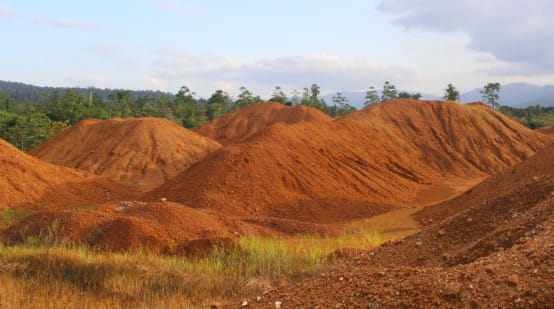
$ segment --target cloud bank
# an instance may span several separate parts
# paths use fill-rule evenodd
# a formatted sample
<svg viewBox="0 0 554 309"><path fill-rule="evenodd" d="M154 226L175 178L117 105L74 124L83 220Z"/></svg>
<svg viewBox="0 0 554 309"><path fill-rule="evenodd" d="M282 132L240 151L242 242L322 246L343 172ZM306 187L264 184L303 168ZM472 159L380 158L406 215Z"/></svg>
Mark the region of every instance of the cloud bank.
<svg viewBox="0 0 554 309"><path fill-rule="evenodd" d="M176 80L185 82L189 80L201 81L215 85L223 85L228 88L253 85L264 91L268 92L276 85L281 85L291 91L295 89L300 90L314 83L318 84L325 90L330 91L358 90L367 89L370 85L379 86L386 80L401 82L410 80L415 74L406 69L395 67L391 67L366 61L345 59L334 55L324 54L308 54L248 60L241 60L218 55L169 50L158 52L151 75L160 80Z"/></svg>
<svg viewBox="0 0 554 309"><path fill-rule="evenodd" d="M492 54L499 60L518 64L517 69L520 73L523 66L527 75L551 73L554 67L554 19L549 16L554 10L554 1L548 0L530 0L525 2L516 0L464 0L454 1L428 0L383 0L378 7L382 12L395 16L394 23L408 29L419 29L440 32L460 32L467 33L471 40L469 47L477 51Z"/></svg>

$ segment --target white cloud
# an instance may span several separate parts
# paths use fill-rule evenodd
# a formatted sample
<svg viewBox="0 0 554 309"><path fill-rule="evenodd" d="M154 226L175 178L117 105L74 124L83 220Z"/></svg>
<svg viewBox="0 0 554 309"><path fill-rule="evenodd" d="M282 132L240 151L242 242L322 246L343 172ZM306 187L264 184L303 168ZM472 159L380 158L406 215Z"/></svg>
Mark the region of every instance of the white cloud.
<svg viewBox="0 0 554 309"><path fill-rule="evenodd" d="M460 32L467 33L470 38L469 47L477 51L493 54L498 60L516 63L525 67L527 75L550 73L554 68L554 20L549 16L554 10L554 2L550 0L531 0L523 2L515 0L464 0L454 1L426 0L383 0L379 7L383 12L396 16L394 23L409 29L420 29L441 32ZM514 68L519 72L521 67Z"/></svg>
<svg viewBox="0 0 554 309"><path fill-rule="evenodd" d="M35 24L45 25L57 28L68 29L73 30L88 31L97 29L97 25L90 23L75 20L67 19L50 19L41 17L37 17L33 20Z"/></svg>
<svg viewBox="0 0 554 309"><path fill-rule="evenodd" d="M309 54L294 56L287 56L249 60L242 60L211 54L192 53L173 50L166 50L158 53L153 69L152 75L162 80L186 83L196 82L213 91L217 86L226 90L244 85L263 95L269 94L275 85L279 85L290 91L295 89L300 90L314 83L319 84L324 92L368 89L369 85L381 85L386 79L400 83L411 81L415 78L415 73L403 68L382 65L366 61L345 59L334 55L324 54Z"/></svg>

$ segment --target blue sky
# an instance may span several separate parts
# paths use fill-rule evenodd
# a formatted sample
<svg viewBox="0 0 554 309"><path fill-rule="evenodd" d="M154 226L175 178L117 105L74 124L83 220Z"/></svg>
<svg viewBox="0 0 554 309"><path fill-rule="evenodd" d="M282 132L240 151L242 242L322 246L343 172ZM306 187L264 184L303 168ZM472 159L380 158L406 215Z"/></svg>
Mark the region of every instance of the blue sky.
<svg viewBox="0 0 554 309"><path fill-rule="evenodd" d="M0 60L0 79L50 86L93 86L105 88L156 89L175 92L184 84L204 97L219 88L235 94L242 85L265 98L277 84L289 92L318 83L324 93L339 91L364 91L371 85L378 87L387 79L401 89L440 94L447 83L452 83L463 91L479 87L490 81L531 83L541 85L554 83L554 22L547 15L554 10L554 2L547 0L530 0L523 9L520 0L460 0L455 2L432 0L296 0L181 1L177 0L99 1L0 1L0 33L3 44Z"/></svg>

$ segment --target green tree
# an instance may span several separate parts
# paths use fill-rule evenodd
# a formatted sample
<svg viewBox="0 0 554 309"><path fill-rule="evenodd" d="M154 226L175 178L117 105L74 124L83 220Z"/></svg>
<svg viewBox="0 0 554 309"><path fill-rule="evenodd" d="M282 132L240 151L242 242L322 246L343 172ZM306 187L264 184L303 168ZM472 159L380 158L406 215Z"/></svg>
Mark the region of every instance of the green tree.
<svg viewBox="0 0 554 309"><path fill-rule="evenodd" d="M489 105L494 109L498 109L500 107L499 100L499 94L501 86L501 84L497 82L494 83L490 82L484 86L483 90L480 91L482 99Z"/></svg>
<svg viewBox="0 0 554 309"><path fill-rule="evenodd" d="M275 88L269 101L274 102L279 102L284 104L286 103L288 99L285 93L281 87L279 86L275 86Z"/></svg>
<svg viewBox="0 0 554 309"><path fill-rule="evenodd" d="M397 98L397 91L395 86L389 83L391 82L387 81L386 81L383 86L382 94L381 97L381 101L385 101L390 100Z"/></svg>
<svg viewBox="0 0 554 309"><path fill-rule="evenodd" d="M310 106L320 110L324 111L327 106L325 102L318 97L320 93L320 88L317 84L313 84L308 88L304 88L303 94L302 95L301 104L304 105Z"/></svg>
<svg viewBox="0 0 554 309"><path fill-rule="evenodd" d="M176 95L174 101L174 110L173 112L178 121L186 128L191 128L199 124L198 113L198 106L197 101L194 97L196 94L190 90L187 86L182 86Z"/></svg>
<svg viewBox="0 0 554 309"><path fill-rule="evenodd" d="M377 90L372 86L370 86L368 91L367 91L365 96L364 107L365 107L376 104L380 102L380 99L377 93Z"/></svg>
<svg viewBox="0 0 554 309"><path fill-rule="evenodd" d="M399 98L407 99L420 100L421 98L421 94L419 93L411 94L407 92L399 92L397 96Z"/></svg>
<svg viewBox="0 0 554 309"><path fill-rule="evenodd" d="M207 110L206 112L208 120L212 120L219 117L223 115L227 112L232 104L232 100L228 93L222 90L216 90L208 100L207 103Z"/></svg>
<svg viewBox="0 0 554 309"><path fill-rule="evenodd" d="M443 90L445 91L444 94L443 99L451 101L458 101L460 97L460 94L458 90L454 87L452 83L450 83L446 86L448 87Z"/></svg>
<svg viewBox="0 0 554 309"><path fill-rule="evenodd" d="M237 110L247 106L255 103L261 101L259 97L252 95L254 94L245 87L243 86L239 88L240 92L238 96L233 105L233 110Z"/></svg>
<svg viewBox="0 0 554 309"><path fill-rule="evenodd" d="M341 109L345 107L345 106L349 101L341 92L337 92L332 98L333 103Z"/></svg>

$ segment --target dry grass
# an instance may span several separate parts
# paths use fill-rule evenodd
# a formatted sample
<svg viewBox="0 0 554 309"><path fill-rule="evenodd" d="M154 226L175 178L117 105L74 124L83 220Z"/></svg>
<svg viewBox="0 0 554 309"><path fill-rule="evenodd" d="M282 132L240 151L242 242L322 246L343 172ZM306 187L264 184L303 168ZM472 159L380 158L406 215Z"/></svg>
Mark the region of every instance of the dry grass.
<svg viewBox="0 0 554 309"><path fill-rule="evenodd" d="M160 256L142 252L113 253L96 251L89 248L58 244L47 246L30 243L19 246L0 246L0 308L20 308L24 307L43 308L127 308L131 307L166 308L198 308L207 307L215 300L235 300L242 295L255 295L279 285L285 284L314 274L340 263L328 254L342 248L371 248L381 243L378 233L368 231L355 234L342 234L336 237L319 238L314 236L303 236L287 240L251 237L240 238L236 249L229 252L216 252L207 258L194 260L173 256Z"/></svg>

